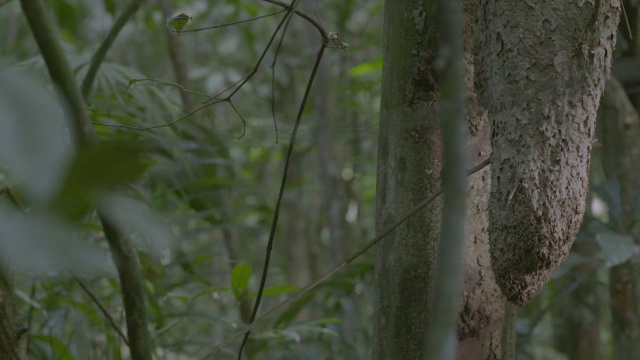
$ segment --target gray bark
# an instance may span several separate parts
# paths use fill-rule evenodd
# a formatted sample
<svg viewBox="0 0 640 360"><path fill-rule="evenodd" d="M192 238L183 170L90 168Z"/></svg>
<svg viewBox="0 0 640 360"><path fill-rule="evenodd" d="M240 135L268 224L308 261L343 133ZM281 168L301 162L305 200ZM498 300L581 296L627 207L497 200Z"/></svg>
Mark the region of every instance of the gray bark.
<svg viewBox="0 0 640 360"><path fill-rule="evenodd" d="M476 84L481 102L487 109L492 122L492 175L489 224L491 261L500 288L510 301L519 305L526 303L548 280L550 272L564 260L568 253L582 218L587 190L589 161L597 107L608 75L620 9L619 0L570 1L561 0L501 2L490 0L481 0L477 10L477 43Z"/></svg>

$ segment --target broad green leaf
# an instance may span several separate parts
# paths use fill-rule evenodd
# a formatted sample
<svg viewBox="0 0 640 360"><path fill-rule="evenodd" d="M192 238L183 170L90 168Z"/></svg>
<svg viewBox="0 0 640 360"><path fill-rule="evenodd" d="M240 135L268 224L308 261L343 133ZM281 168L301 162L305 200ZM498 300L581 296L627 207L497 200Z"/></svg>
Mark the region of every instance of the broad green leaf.
<svg viewBox="0 0 640 360"><path fill-rule="evenodd" d="M182 31L183 28L191 21L191 17L183 13L179 13L181 14L174 15L170 17L167 23L168 26L172 29L178 32Z"/></svg>
<svg viewBox="0 0 640 360"><path fill-rule="evenodd" d="M605 262L608 267L612 267L623 263L638 254L639 248L635 243L633 238L629 235L607 231L594 235L598 244L603 252L605 258Z"/></svg>
<svg viewBox="0 0 640 360"><path fill-rule="evenodd" d="M103 0L103 1L105 8L112 16L115 15L116 11L116 1L114 0Z"/></svg>
<svg viewBox="0 0 640 360"><path fill-rule="evenodd" d="M273 328L281 328L287 326L294 320L297 315L313 298L313 294L308 293L299 300L293 304L285 311L281 314L275 322Z"/></svg>
<svg viewBox="0 0 640 360"><path fill-rule="evenodd" d="M35 341L39 341L43 343L47 346L51 348L55 359L62 360L74 360L76 359L73 355L70 348L66 345L64 341L57 337L52 335L38 334L30 334L29 338Z"/></svg>
<svg viewBox="0 0 640 360"><path fill-rule="evenodd" d="M232 290L236 299L240 299L247 289L252 272L252 267L248 264L238 264L232 269L230 281Z"/></svg>
<svg viewBox="0 0 640 360"><path fill-rule="evenodd" d="M11 182L17 184L32 205L43 204L47 202L59 186L64 176L64 171L74 151L68 133L69 125L55 92L45 90L44 86L26 75L18 72L0 71L0 167L9 177Z"/></svg>
<svg viewBox="0 0 640 360"><path fill-rule="evenodd" d="M160 218L155 215L147 205L135 199L119 195L107 195L100 202L100 208L109 219L120 229L134 234L132 238L138 246L156 257L161 256L161 252L170 246L173 240L171 231Z"/></svg>
<svg viewBox="0 0 640 360"><path fill-rule="evenodd" d="M53 2L53 3L57 21L63 31L63 35L69 40L75 40L76 34L78 34L79 25L81 24L81 17L79 13L80 7L78 6L74 6L71 2L64 0L57 0Z"/></svg>
<svg viewBox="0 0 640 360"><path fill-rule="evenodd" d="M100 195L107 191L121 186L136 179L145 172L146 167L141 158L141 150L136 146L124 143L108 142L102 142L83 148L73 161L68 171L63 184L51 203L49 208L55 213L66 218L75 219L81 216L94 205Z"/></svg>
<svg viewBox="0 0 640 360"><path fill-rule="evenodd" d="M79 239L78 231L74 228L59 221L58 219L36 213L32 213L26 218L23 213L13 209L0 207L0 263L9 267L13 271L36 275L62 275L75 274L85 276L111 274L115 273L113 265L103 250L93 246Z"/></svg>

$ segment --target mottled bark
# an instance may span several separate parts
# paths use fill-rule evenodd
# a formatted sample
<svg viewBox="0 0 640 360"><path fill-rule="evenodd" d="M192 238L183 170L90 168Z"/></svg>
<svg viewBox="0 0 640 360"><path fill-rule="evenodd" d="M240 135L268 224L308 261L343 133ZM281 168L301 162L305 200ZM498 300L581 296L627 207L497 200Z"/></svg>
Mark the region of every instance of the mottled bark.
<svg viewBox="0 0 640 360"><path fill-rule="evenodd" d="M495 281L490 262L488 228L488 210L491 176L491 168L486 168L470 176L468 180L467 223L467 237L465 249L465 268L464 285L458 325L458 359L507 359L502 356L503 331L505 320L505 307L506 301ZM465 23L466 85L468 104L467 111L469 132L468 147L469 165L474 166L491 156L490 125L486 110L479 105L475 89L473 27L475 14L474 1L465 1L466 18Z"/></svg>
<svg viewBox="0 0 640 360"><path fill-rule="evenodd" d="M605 174L608 179L619 183L621 212L618 216L612 214L611 219L618 232L632 235L637 244L640 244L640 226L636 223L640 181L640 144L640 119L636 110L631 103L620 83L612 79L608 82L599 113L603 123L602 149ZM612 332L613 346L616 359L635 359L640 352L640 292L640 261L636 256L628 261L615 267L610 270L610 283L612 318Z"/></svg>
<svg viewBox="0 0 640 360"><path fill-rule="evenodd" d="M587 191L589 162L595 125L596 110L608 75L620 9L619 0L569 1L505 1L481 0L477 8L476 39L477 61L476 65L477 87L481 102L487 109L492 122L492 171L489 230L492 268L502 292L515 304L524 304L545 284L551 271L566 258L582 218Z"/></svg>
<svg viewBox="0 0 640 360"><path fill-rule="evenodd" d="M437 112L439 91L432 65L439 47L435 31L436 17L432 1L386 1L384 11L383 66L376 208L376 227L378 231L387 227L403 214L421 202L427 194L439 188L442 163L441 128ZM375 273L376 290L373 359L422 359L425 354L428 322L431 317L432 287L431 281L437 253L441 218L441 201L437 200L431 206L402 225L377 247Z"/></svg>

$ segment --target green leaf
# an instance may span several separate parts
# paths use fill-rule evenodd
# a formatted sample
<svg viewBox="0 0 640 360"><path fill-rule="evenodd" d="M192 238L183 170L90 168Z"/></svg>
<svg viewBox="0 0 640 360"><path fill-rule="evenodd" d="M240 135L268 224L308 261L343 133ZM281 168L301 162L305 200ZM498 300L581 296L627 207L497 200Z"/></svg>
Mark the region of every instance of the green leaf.
<svg viewBox="0 0 640 360"><path fill-rule="evenodd" d="M190 301L189 304L190 306L196 300L201 297L207 295L212 294L223 291L227 291L230 289L226 287L216 287L214 288L209 288L196 293Z"/></svg>
<svg viewBox="0 0 640 360"><path fill-rule="evenodd" d="M249 283L250 278L252 274L252 269L251 265L247 264L237 264L232 270L230 279L231 287L235 297L239 300L246 291Z"/></svg>
<svg viewBox="0 0 640 360"><path fill-rule="evenodd" d="M81 24L79 10L78 12L79 7L72 4L68 1L64 0L58 0L53 2L56 16L58 23L63 30L63 34L66 38L71 40L75 40L75 35L78 34L79 24Z"/></svg>
<svg viewBox="0 0 640 360"><path fill-rule="evenodd" d="M623 263L630 259L638 254L639 248L635 243L633 237L629 235L606 231L595 235L596 240L604 255L607 267L612 267Z"/></svg>
<svg viewBox="0 0 640 360"><path fill-rule="evenodd" d="M181 14L174 15L170 17L167 23L167 24L169 28L178 32L181 32L184 27L185 26L191 21L191 17L183 13L179 13Z"/></svg>
<svg viewBox="0 0 640 360"><path fill-rule="evenodd" d="M76 219L83 215L86 211L94 205L100 195L106 191L122 186L136 179L143 174L147 167L141 158L142 152L138 147L130 144L110 142L102 142L84 147L73 161L67 173L66 178L59 191L50 204L49 209L55 213L65 218Z"/></svg>
<svg viewBox="0 0 640 360"><path fill-rule="evenodd" d="M155 215L147 205L135 199L119 195L109 195L104 197L100 202L100 208L104 213L119 229L131 232L135 234L132 238L137 245L155 257L160 257L163 250L169 247L173 241L173 237L170 229L166 226L164 221Z"/></svg>
<svg viewBox="0 0 640 360"><path fill-rule="evenodd" d="M374 73L378 73L382 71L382 57L378 57L377 59L369 62L365 62L357 65L348 70L349 77L353 78L362 76L367 74Z"/></svg>
<svg viewBox="0 0 640 360"><path fill-rule="evenodd" d="M289 325L295 318L300 311L313 299L313 295L310 293L308 293L299 300L293 304L289 306L289 308L281 314L275 322L273 328L282 328Z"/></svg>
<svg viewBox="0 0 640 360"><path fill-rule="evenodd" d="M42 342L46 346L50 347L55 359L64 360L74 360L76 359L73 355L70 348L66 345L64 341L57 337L52 335L36 334L30 334L29 338L38 341Z"/></svg>
<svg viewBox="0 0 640 360"><path fill-rule="evenodd" d="M44 85L19 72L0 71L0 167L21 190L31 205L43 204L49 201L62 181L65 169L73 154L73 148L68 134L69 124L55 94L45 89Z"/></svg>
<svg viewBox="0 0 640 360"><path fill-rule="evenodd" d="M116 11L116 1L114 0L103 0L104 5L106 10L113 16L115 15Z"/></svg>
<svg viewBox="0 0 640 360"><path fill-rule="evenodd" d="M110 274L114 274L115 270L112 263L105 256L104 250L100 249L78 239L78 233L76 229L59 221L59 219L37 213L32 213L26 218L23 213L11 208L0 207L0 263L9 267L13 271L36 275L73 274L87 276Z"/></svg>

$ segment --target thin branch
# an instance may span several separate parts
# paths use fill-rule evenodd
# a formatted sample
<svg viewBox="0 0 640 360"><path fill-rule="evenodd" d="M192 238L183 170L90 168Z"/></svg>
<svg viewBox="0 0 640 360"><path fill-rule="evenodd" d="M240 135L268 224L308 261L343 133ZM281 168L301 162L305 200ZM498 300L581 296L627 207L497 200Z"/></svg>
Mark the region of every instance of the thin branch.
<svg viewBox="0 0 640 360"><path fill-rule="evenodd" d="M359 250L352 255L346 258L338 265L325 273L319 278L297 291L288 298L270 309L263 314L256 320L254 320L244 328L228 338L222 343L214 348L214 350L204 356L201 360L207 360L212 359L225 348L229 346L239 339L265 322L300 299L312 290L329 280L339 272L343 270L356 259L375 246L388 235L416 214L427 206L442 194L443 191L441 187L415 207L400 217L400 219L382 231ZM474 174L489 165L491 161L490 157L467 171L467 176Z"/></svg>
<svg viewBox="0 0 640 360"><path fill-rule="evenodd" d="M96 51L91 60L87 71L81 85L81 92L84 98L86 99L91 91L97 73L100 66L104 60L109 49L124 26L133 15L137 12L144 0L131 0L117 19L107 35Z"/></svg>
<svg viewBox="0 0 640 360"><path fill-rule="evenodd" d="M243 125L243 130L242 134L236 139L240 139L244 137L246 133L246 122L244 118L233 104L233 102L232 101L228 101L228 102L237 115L239 116L242 121Z"/></svg>
<svg viewBox="0 0 640 360"><path fill-rule="evenodd" d="M250 321L253 322L256 317L262 297L265 286L276 229L278 224L279 214L286 184L292 155L299 127L312 87L316 75L318 71L321 60L328 43L323 41L318 53L308 82L306 88L291 135L279 192L275 208L273 219L266 251L260 284ZM249 338L250 332L247 332L244 338L238 354L238 359L242 359L242 352Z"/></svg>
<svg viewBox="0 0 640 360"><path fill-rule="evenodd" d="M188 30L180 30L180 31L170 28L169 29L170 31L178 33L182 33L195 32L214 29L245 23L272 16L279 14L286 11L286 9L284 9L276 12L256 17L248 19L217 25L206 27Z"/></svg>
<svg viewBox="0 0 640 360"><path fill-rule="evenodd" d="M633 40L633 36L630 25L627 15L626 10L624 5L624 1L621 1L620 3L622 7L622 13L625 20L626 25L628 33L629 33L629 39L632 40Z"/></svg>
<svg viewBox="0 0 640 360"><path fill-rule="evenodd" d="M302 11L295 9L294 12L297 15L305 19L318 30L322 37L325 42L329 43L328 33L324 28L318 21L308 14ZM282 7L290 11L292 5L291 5L279 0L263 0L263 1L277 5Z"/></svg>
<svg viewBox="0 0 640 360"><path fill-rule="evenodd" d="M237 87L224 99L230 99L256 74L258 69L265 57L274 40L280 29L284 24L289 16L290 12L290 9L282 19L273 33L261 55L251 71L248 75L243 78L240 82L235 84L231 87L227 89L222 92L223 93L229 90L233 87L237 85ZM211 101L208 100L204 102Z"/></svg>
<svg viewBox="0 0 640 360"><path fill-rule="evenodd" d="M233 23L219 25L210 28L220 27L256 20L263 17L275 15L286 11L287 12L280 22L251 72L223 91L203 102L207 106L202 106L171 122L166 124L148 127L138 127L126 125L118 125L95 122L92 124L108 127L112 127L125 128L135 130L147 130L164 127L172 126L191 115L209 106L214 105L222 101L230 101L233 96L256 74L275 38L283 24L290 18L290 14L294 13L307 21L315 27L322 38L322 42L328 44L332 42L337 45L328 47L335 47L345 49L347 45L342 43L337 43L335 38L331 38L330 35L316 19L302 11L295 9L296 3L288 4L282 1L274 0L262 0L266 2L280 6L284 9L278 12L251 19L243 20ZM231 91L229 95L223 98L219 97L226 92ZM180 33L198 30L194 30L180 31ZM216 100L213 104L209 102Z"/></svg>
<svg viewBox="0 0 640 360"><path fill-rule="evenodd" d="M130 346L127 338L120 328L116 323L105 307L104 307L93 293L87 287L79 278L75 278L76 281L82 289L90 298L109 322L127 346Z"/></svg>
<svg viewBox="0 0 640 360"><path fill-rule="evenodd" d="M284 39L287 30L290 23L291 17L290 17L286 24L279 41L275 51L274 57L271 66L272 77L271 86L271 112L275 131L276 135L276 143L280 142L279 141L279 135L276 117L275 114L275 67ZM295 11L295 8L292 9Z"/></svg>
<svg viewBox="0 0 640 360"><path fill-rule="evenodd" d="M146 127L139 127L127 125L117 124L109 124L97 122L93 122L93 124L101 126L109 127L124 128L135 130L148 130L172 126L199 111L203 109L217 104L227 100L218 99L218 101L204 105L193 110L184 115L177 119L169 123L157 125Z"/></svg>

